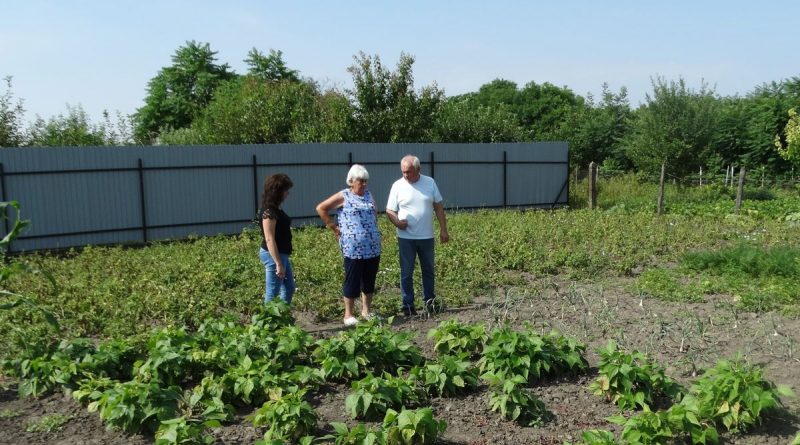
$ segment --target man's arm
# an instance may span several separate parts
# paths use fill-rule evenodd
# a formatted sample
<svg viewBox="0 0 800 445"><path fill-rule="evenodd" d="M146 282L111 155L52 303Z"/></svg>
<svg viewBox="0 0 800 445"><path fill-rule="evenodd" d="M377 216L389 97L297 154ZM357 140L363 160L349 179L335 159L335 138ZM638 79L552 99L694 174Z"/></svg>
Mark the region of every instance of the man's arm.
<svg viewBox="0 0 800 445"><path fill-rule="evenodd" d="M388 208L387 207L386 212L387 216L392 224L396 227L401 230L405 230L408 226L407 220L403 219L403 220L400 219L395 211Z"/></svg>
<svg viewBox="0 0 800 445"><path fill-rule="evenodd" d="M447 243L449 240L449 234L447 228L447 224L443 205L441 201L433 204L434 209L436 217L439 223L440 231L440 241L443 243Z"/></svg>

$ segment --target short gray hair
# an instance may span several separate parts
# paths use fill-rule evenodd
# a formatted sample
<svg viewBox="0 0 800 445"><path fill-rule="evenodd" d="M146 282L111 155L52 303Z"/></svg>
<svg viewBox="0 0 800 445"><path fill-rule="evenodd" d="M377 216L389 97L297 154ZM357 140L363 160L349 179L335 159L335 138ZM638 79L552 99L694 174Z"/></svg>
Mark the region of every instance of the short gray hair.
<svg viewBox="0 0 800 445"><path fill-rule="evenodd" d="M413 167L418 171L421 169L421 166L419 158L413 155L405 155L401 161L401 167L403 163L405 163L410 162Z"/></svg>
<svg viewBox="0 0 800 445"><path fill-rule="evenodd" d="M369 174L365 167L358 164L354 164L350 169L347 175L346 184L350 186L354 184L358 180L369 180Z"/></svg>

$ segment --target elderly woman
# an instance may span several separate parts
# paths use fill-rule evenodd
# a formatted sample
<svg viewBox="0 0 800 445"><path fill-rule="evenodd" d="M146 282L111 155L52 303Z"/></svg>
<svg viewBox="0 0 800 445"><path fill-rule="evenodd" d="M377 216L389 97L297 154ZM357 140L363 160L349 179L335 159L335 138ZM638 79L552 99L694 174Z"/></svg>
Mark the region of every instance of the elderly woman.
<svg viewBox="0 0 800 445"><path fill-rule="evenodd" d="M265 278L266 286L264 302L272 301L278 294L286 304L291 304L292 298L295 291L295 282L289 257L292 252L291 218L281 209L282 204L288 195L293 183L287 175L279 173L270 176L265 180L259 213L263 237L259 254L260 259L265 268Z"/></svg>
<svg viewBox="0 0 800 445"><path fill-rule="evenodd" d="M363 166L356 164L349 170L346 181L349 187L337 192L317 205L316 211L326 226L331 229L337 238L344 258L344 269L343 298L345 307L344 324L349 327L358 323L354 315L354 300L361 296L361 315L365 320L375 317L371 311L371 304L375 289L375 283L380 260L381 248L381 238L377 225L377 214L373 198L366 186L370 175ZM338 209L338 224L333 222L329 212Z"/></svg>

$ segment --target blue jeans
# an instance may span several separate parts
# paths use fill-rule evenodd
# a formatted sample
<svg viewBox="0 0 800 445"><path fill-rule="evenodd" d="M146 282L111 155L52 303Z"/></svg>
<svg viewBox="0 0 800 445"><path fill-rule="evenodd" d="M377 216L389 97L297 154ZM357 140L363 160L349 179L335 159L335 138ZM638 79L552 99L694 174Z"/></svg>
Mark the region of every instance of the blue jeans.
<svg viewBox="0 0 800 445"><path fill-rule="evenodd" d="M278 294L286 304L291 304L292 298L296 288L292 267L287 254L279 254L282 263L286 272L284 279L280 279L276 274L277 269L276 264L269 252L261 248L259 251L259 257L265 268L265 278L266 287L264 301L266 303L272 301Z"/></svg>
<svg viewBox="0 0 800 445"><path fill-rule="evenodd" d="M398 238L400 263L401 291L403 308L414 308L414 296L413 275L416 257L419 257L420 264L422 275L423 295L426 302L431 300L435 297L434 286L434 238L419 240Z"/></svg>

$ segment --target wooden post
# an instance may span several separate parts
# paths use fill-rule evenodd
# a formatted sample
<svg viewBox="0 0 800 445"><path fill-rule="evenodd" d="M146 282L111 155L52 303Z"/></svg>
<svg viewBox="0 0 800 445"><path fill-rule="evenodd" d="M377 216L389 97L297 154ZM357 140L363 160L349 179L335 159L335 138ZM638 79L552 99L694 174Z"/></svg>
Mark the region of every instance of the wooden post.
<svg viewBox="0 0 800 445"><path fill-rule="evenodd" d="M702 187L703 183L703 169L701 165L699 175L699 186Z"/></svg>
<svg viewBox="0 0 800 445"><path fill-rule="evenodd" d="M659 186L658 198L657 203L657 214L660 215L663 213L663 200L664 196L665 176L665 164L662 164L661 171Z"/></svg>
<svg viewBox="0 0 800 445"><path fill-rule="evenodd" d="M588 203L589 209L595 209L597 206L597 198L596 177L597 165L595 162L591 162L589 165L588 186L589 190Z"/></svg>
<svg viewBox="0 0 800 445"><path fill-rule="evenodd" d="M745 177L745 168L740 166L739 180L737 190L735 205L735 213L739 215L742 200L743 198L743 188Z"/></svg>
<svg viewBox="0 0 800 445"><path fill-rule="evenodd" d="M762 165L762 171L761 184L760 188L764 189L765 175L765 169Z"/></svg>

